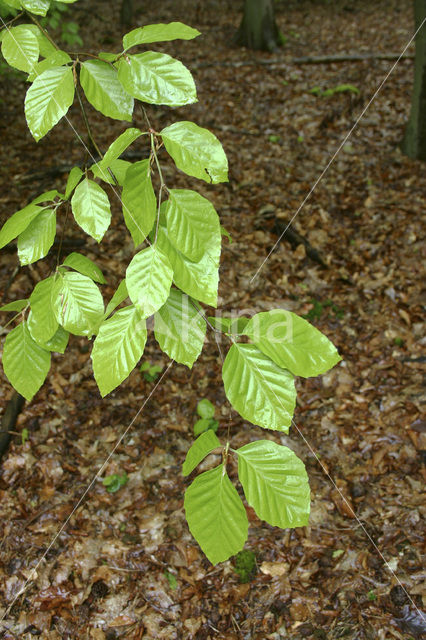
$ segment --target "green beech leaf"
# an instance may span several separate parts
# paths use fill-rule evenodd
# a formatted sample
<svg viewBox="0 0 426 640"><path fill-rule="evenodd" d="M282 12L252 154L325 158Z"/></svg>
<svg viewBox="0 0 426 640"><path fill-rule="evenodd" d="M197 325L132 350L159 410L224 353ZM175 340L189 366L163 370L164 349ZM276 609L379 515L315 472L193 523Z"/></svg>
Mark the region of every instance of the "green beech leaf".
<svg viewBox="0 0 426 640"><path fill-rule="evenodd" d="M64 260L63 265L67 266L92 279L92 280L101 284L105 284L106 281L100 268L91 260L87 257L79 253L73 252Z"/></svg>
<svg viewBox="0 0 426 640"><path fill-rule="evenodd" d="M101 170L106 171L113 161L118 159L123 152L139 137L143 134L138 128L129 128L121 134L118 137L108 148L103 158L96 166Z"/></svg>
<svg viewBox="0 0 426 640"><path fill-rule="evenodd" d="M50 353L38 345L32 338L27 326L26 322L22 322L9 333L6 338L3 351L3 366L5 374L14 388L24 397L29 401L41 387L49 371L51 358Z"/></svg>
<svg viewBox="0 0 426 640"><path fill-rule="evenodd" d="M56 278L52 293L52 302L55 315L58 322L64 329L75 335L84 335L90 337L95 331L99 325L104 313L104 308L102 296L98 288L90 278L79 273L72 272L68 272L63 275L59 274Z"/></svg>
<svg viewBox="0 0 426 640"><path fill-rule="evenodd" d="M71 169L68 177L66 186L65 195L65 200L68 200L76 187L79 183L84 174L82 170L76 166Z"/></svg>
<svg viewBox="0 0 426 640"><path fill-rule="evenodd" d="M28 306L29 302L28 299L20 299L11 302L7 304L0 307L0 312L5 312L14 311L18 312L24 309Z"/></svg>
<svg viewBox="0 0 426 640"><path fill-rule="evenodd" d="M99 164L93 164L90 168L94 176L110 184L114 185L117 183L121 186L124 184L125 176L128 169L132 164L128 161L119 159L115 159L110 162L108 169L101 169Z"/></svg>
<svg viewBox="0 0 426 640"><path fill-rule="evenodd" d="M288 371L281 368L260 351L255 345L234 343L231 347L225 359L222 372L225 390L228 399L235 410L245 419L264 428L287 432L292 420L296 399L296 393L294 383L294 376Z"/></svg>
<svg viewBox="0 0 426 640"><path fill-rule="evenodd" d="M122 381L126 379L142 355L145 345L147 336L145 320L141 316L136 308L132 305L119 310L109 319L103 322L100 326L98 334L95 340L91 356L93 364L94 375L102 397L118 386Z"/></svg>
<svg viewBox="0 0 426 640"><path fill-rule="evenodd" d="M171 289L170 294L166 302L155 315L154 322L155 337L163 351L173 360L186 366L191 367L201 352L204 342L206 331L206 323L197 310L190 301L187 296L177 289Z"/></svg>
<svg viewBox="0 0 426 640"><path fill-rule="evenodd" d="M249 319L242 316L240 317L235 317L231 318L223 317L210 317L208 318L213 327L225 333L233 335L239 335L243 334L244 330L248 323Z"/></svg>
<svg viewBox="0 0 426 640"><path fill-rule="evenodd" d="M58 191L54 189L55 190L50 190L41 194L34 199L31 203L32 204L38 204L42 203L53 202L56 196L60 196L59 195Z"/></svg>
<svg viewBox="0 0 426 640"><path fill-rule="evenodd" d="M310 493L308 476L303 463L289 448L267 440L260 440L248 444L238 449L238 476L243 488L247 501L254 509L259 518L266 521L271 525L283 528L293 528L307 525L309 520L310 504Z"/></svg>
<svg viewBox="0 0 426 640"><path fill-rule="evenodd" d="M90 60L85 62L81 63L80 82L87 99L92 105L96 109L106 116L112 118L120 120L131 121L134 105L134 100L123 88L118 79L116 69L108 63L100 60Z"/></svg>
<svg viewBox="0 0 426 640"><path fill-rule="evenodd" d="M126 280L122 280L119 285L113 296L109 302L105 311L104 318L106 318L128 297L128 293L126 284Z"/></svg>
<svg viewBox="0 0 426 640"><path fill-rule="evenodd" d="M256 314L251 318L244 331L244 335L248 336L259 349L279 366L290 370L294 375L306 377L315 376L326 372L341 360L337 350L328 338L306 320L289 311L281 309L275 309L270 311Z"/></svg>
<svg viewBox="0 0 426 640"><path fill-rule="evenodd" d="M195 83L189 70L179 61L166 54L149 51L140 54L125 56L120 59L118 66L118 78L125 90L132 96L146 103L167 105L175 107L193 103L197 101Z"/></svg>
<svg viewBox="0 0 426 640"><path fill-rule="evenodd" d="M176 286L193 298L211 306L216 307L219 276L218 272L220 253L215 246L209 247L201 260L196 263L189 260L178 251L174 247L170 240L166 229L160 226L158 232L157 243L159 247L168 257L173 269L173 279Z"/></svg>
<svg viewBox="0 0 426 640"><path fill-rule="evenodd" d="M28 11L32 13L37 15L46 16L46 14L49 9L50 4L50 0L22 0L22 7Z"/></svg>
<svg viewBox="0 0 426 640"><path fill-rule="evenodd" d="M68 342L70 334L59 325L58 328L54 335L46 342L36 341L40 346L49 351L63 354L65 352ZM32 312L30 312L28 319L28 327L33 338L31 320Z"/></svg>
<svg viewBox="0 0 426 640"><path fill-rule="evenodd" d="M120 54L116 53L106 52L99 52L98 55L99 58L108 62L114 62L118 58Z"/></svg>
<svg viewBox="0 0 426 640"><path fill-rule="evenodd" d="M201 260L208 248L220 252L221 240L219 217L210 201L194 191L183 189L171 189L169 193L169 198L162 206L166 220L169 238L175 248L192 261L197 262Z"/></svg>
<svg viewBox="0 0 426 640"><path fill-rule="evenodd" d="M13 214L6 222L3 226L0 232L0 249L7 245L12 240L24 231L36 217L42 213L44 209L32 203Z"/></svg>
<svg viewBox="0 0 426 640"><path fill-rule="evenodd" d="M47 208L38 215L19 236L17 245L18 249L18 254L21 265L28 265L46 256L54 241L56 233L56 209Z"/></svg>
<svg viewBox="0 0 426 640"><path fill-rule="evenodd" d="M148 25L134 29L123 37L123 46L125 50L137 45L158 42L170 41L175 39L190 40L201 34L197 29L192 28L180 22L172 22L165 24L160 23L158 24Z"/></svg>
<svg viewBox="0 0 426 640"><path fill-rule="evenodd" d="M152 230L156 217L157 200L152 185L150 167L150 161L146 159L131 165L127 170L123 186L122 196L123 214L126 225L132 237L135 246L140 245Z"/></svg>
<svg viewBox="0 0 426 640"><path fill-rule="evenodd" d="M72 211L77 224L89 235L99 242L100 242L109 226L111 219L110 203L107 195L103 189L96 183L86 177L75 189L71 202Z"/></svg>
<svg viewBox="0 0 426 640"><path fill-rule="evenodd" d="M167 127L160 132L167 151L173 159L177 167L188 175L201 179L209 183L220 183L228 180L228 163L225 153L221 144L214 134L192 122L182 120Z"/></svg>
<svg viewBox="0 0 426 640"><path fill-rule="evenodd" d="M168 298L172 282L173 272L168 257L157 247L151 246L141 251L135 255L126 270L126 283L130 299L139 310L144 318L152 315L162 307Z"/></svg>
<svg viewBox="0 0 426 640"><path fill-rule="evenodd" d="M61 50L55 50L55 51L48 56L48 57L34 65L31 72L29 73L28 80L32 82L37 77L47 70L64 65L72 61L69 55L65 52Z"/></svg>
<svg viewBox="0 0 426 640"><path fill-rule="evenodd" d="M52 300L53 291L55 283L54 277L49 277L37 283L30 297L31 314L28 323L31 334L34 340L39 343L43 343L47 341L54 335L58 328L58 322L53 309Z"/></svg>
<svg viewBox="0 0 426 640"><path fill-rule="evenodd" d="M206 397L198 402L197 407L197 412L200 417L206 419L214 418L215 412L215 407Z"/></svg>
<svg viewBox="0 0 426 640"><path fill-rule="evenodd" d="M33 33L37 39L39 47L39 52L42 57L46 58L58 50L55 47L36 24L25 24L27 25L22 25Z"/></svg>
<svg viewBox="0 0 426 640"><path fill-rule="evenodd" d="M216 564L226 560L240 551L243 547L247 539L248 527L248 521L245 509L237 491L229 479L223 466L221 465L199 475L186 490L184 502L186 517L190 531L211 563Z"/></svg>
<svg viewBox="0 0 426 640"><path fill-rule="evenodd" d="M37 38L32 31L24 24L8 29L4 35L1 45L1 51L7 63L11 66L25 72L30 73L33 69L38 60L39 54L39 44Z"/></svg>
<svg viewBox="0 0 426 640"><path fill-rule="evenodd" d="M25 99L25 113L28 126L32 134L36 141L42 138L67 112L73 101L74 95L74 84L73 73L71 67L60 66L45 71L35 79L33 83L28 90Z"/></svg>
<svg viewBox="0 0 426 640"><path fill-rule="evenodd" d="M185 460L182 467L182 474L187 477L207 455L217 448L221 446L221 444L215 433L209 429L200 435L191 446L187 453Z"/></svg>

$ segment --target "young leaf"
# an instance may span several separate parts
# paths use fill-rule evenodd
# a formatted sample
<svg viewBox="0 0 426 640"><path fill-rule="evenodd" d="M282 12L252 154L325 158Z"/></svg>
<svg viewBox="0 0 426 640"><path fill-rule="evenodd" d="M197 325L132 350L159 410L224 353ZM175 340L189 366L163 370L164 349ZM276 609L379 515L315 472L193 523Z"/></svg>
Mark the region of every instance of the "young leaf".
<svg viewBox="0 0 426 640"><path fill-rule="evenodd" d="M26 25L20 25L6 30L1 45L1 51L7 63L11 66L25 72L30 73L34 67L38 60L39 54L39 44L36 37Z"/></svg>
<svg viewBox="0 0 426 640"><path fill-rule="evenodd" d="M9 333L6 338L3 351L3 367L5 374L14 388L29 401L41 387L49 371L51 358L50 353L38 345L31 336L27 326L26 322L22 322Z"/></svg>
<svg viewBox="0 0 426 640"><path fill-rule="evenodd" d="M50 4L50 0L22 0L22 7L28 11L32 13L37 15L46 16L46 14L49 9Z"/></svg>
<svg viewBox="0 0 426 640"><path fill-rule="evenodd" d="M105 172L114 160L117 160L120 156L136 139L142 135L142 132L136 128L128 128L110 145L101 161L97 163L97 168Z"/></svg>
<svg viewBox="0 0 426 640"><path fill-rule="evenodd" d="M190 531L211 563L216 564L226 560L240 551L247 539L248 523L246 512L237 491L227 476L224 466L222 465L199 475L186 490L184 502L186 517Z"/></svg>
<svg viewBox="0 0 426 640"><path fill-rule="evenodd" d="M107 195L103 189L96 183L86 177L76 188L71 201L72 212L77 223L85 232L99 242L100 242L109 226L111 219L110 203Z"/></svg>
<svg viewBox="0 0 426 640"><path fill-rule="evenodd" d="M193 103L197 101L195 83L189 70L179 61L166 54L149 51L144 53L122 57L118 65L118 78L125 90L132 96L144 102L160 105L166 105L175 107Z"/></svg>
<svg viewBox="0 0 426 640"><path fill-rule="evenodd" d="M65 195L65 200L68 200L76 187L79 183L84 174L82 170L76 166L71 169L68 177L66 186Z"/></svg>
<svg viewBox="0 0 426 640"><path fill-rule="evenodd" d="M137 45L168 41L177 39L188 40L192 39L200 35L199 31L180 22L173 22L166 24L159 23L134 29L123 37L123 46L125 51L130 48Z"/></svg>
<svg viewBox="0 0 426 640"><path fill-rule="evenodd" d="M54 241L56 233L56 209L47 208L38 215L18 237L18 254L21 265L28 265L46 256Z"/></svg>
<svg viewBox="0 0 426 640"><path fill-rule="evenodd" d="M214 134L192 122L182 120L167 127L160 132L167 151L173 159L177 167L188 175L201 179L209 183L220 183L228 180L228 163L225 153L221 144Z"/></svg>
<svg viewBox="0 0 426 640"><path fill-rule="evenodd" d="M39 47L39 52L42 57L46 58L58 50L55 47L36 24L28 24L24 26L33 33L37 39Z"/></svg>
<svg viewBox="0 0 426 640"><path fill-rule="evenodd" d="M107 318L128 296L128 293L126 284L126 280L122 280L119 285L113 296L108 304L103 318Z"/></svg>
<svg viewBox="0 0 426 640"><path fill-rule="evenodd" d="M59 274L56 278L52 293L52 302L55 315L58 322L64 329L75 335L84 335L90 337L94 333L100 322L103 316L104 308L102 296L98 288L91 279L79 273L72 272L68 272L63 275Z"/></svg>
<svg viewBox="0 0 426 640"><path fill-rule="evenodd" d="M131 121L134 105L134 100L123 88L118 79L116 69L106 62L99 60L91 60L81 63L80 82L87 99L92 105L96 109L106 116L112 118L120 120Z"/></svg>
<svg viewBox="0 0 426 640"><path fill-rule="evenodd" d="M173 272L168 257L160 249L151 246L141 251L135 255L126 270L126 283L130 299L140 311L143 318L149 317L161 308L168 298L172 282Z"/></svg>
<svg viewBox="0 0 426 640"><path fill-rule="evenodd" d="M0 312L8 312L13 311L18 312L24 309L28 306L29 301L26 299L18 299L20 300L15 300L7 304L0 307Z"/></svg>
<svg viewBox="0 0 426 640"><path fill-rule="evenodd" d="M119 310L114 316L101 324L98 334L95 340L91 356L93 365L94 375L100 391L103 397L119 385L131 372L142 355L145 346L147 335L145 321L133 305Z"/></svg>
<svg viewBox="0 0 426 640"><path fill-rule="evenodd" d="M30 204L50 203L54 201L55 197L59 196L60 195L56 189L54 189L43 193L36 197Z"/></svg>
<svg viewBox="0 0 426 640"><path fill-rule="evenodd" d="M148 159L130 165L127 171L124 180L122 195L123 214L126 225L132 237L135 246L140 245L148 235L152 229L156 218L156 212L157 202L151 180L150 164Z"/></svg>
<svg viewBox="0 0 426 640"><path fill-rule="evenodd" d="M219 217L210 201L194 191L183 189L171 189L169 193L169 198L162 207L165 217L170 240L177 250L194 262L199 262L209 247L220 252L221 240Z"/></svg>
<svg viewBox="0 0 426 640"><path fill-rule="evenodd" d="M258 313L251 318L244 331L244 335L248 336L259 349L279 366L290 370L294 375L306 377L315 376L326 372L341 360L337 350L328 338L306 320L289 311L281 309L276 309L266 312Z"/></svg>
<svg viewBox="0 0 426 640"><path fill-rule="evenodd" d="M247 501L254 509L259 518L263 519L271 525L283 528L291 528L308 525L310 506L310 493L308 477L303 463L289 448L268 440L260 440L248 444L238 449L238 476L243 488Z"/></svg>
<svg viewBox="0 0 426 640"><path fill-rule="evenodd" d="M68 342L70 334L59 325L58 328L54 335L46 342L40 342L36 340L40 346L49 351L63 354L65 352ZM28 327L33 338L31 321L32 312L30 312L28 319Z"/></svg>
<svg viewBox="0 0 426 640"><path fill-rule="evenodd" d="M106 281L100 268L91 260L87 256L74 252L67 257L63 263L64 266L67 266L92 279L92 280L101 284L105 284Z"/></svg>
<svg viewBox="0 0 426 640"><path fill-rule="evenodd" d="M296 399L296 393L294 383L294 376L288 371L279 367L259 350L255 345L234 343L231 347L225 359L222 373L226 395L234 409L245 419L264 428L288 432L293 415Z"/></svg>
<svg viewBox="0 0 426 640"><path fill-rule="evenodd" d="M70 57L65 51L59 50L55 50L55 51L48 56L48 57L34 65L31 72L29 73L28 80L32 82L37 77L47 70L64 65L72 61Z"/></svg>
<svg viewBox="0 0 426 640"><path fill-rule="evenodd" d="M13 214L5 223L0 231L0 249L7 245L12 240L22 233L36 217L42 213L44 209L32 203Z"/></svg>
<svg viewBox="0 0 426 640"><path fill-rule="evenodd" d="M207 455L217 448L221 446L221 444L215 433L211 430L207 430L199 436L191 446L187 453L185 460L182 467L182 474L187 477Z"/></svg>
<svg viewBox="0 0 426 640"><path fill-rule="evenodd" d="M37 283L30 297L31 314L28 323L31 334L34 340L39 343L43 343L47 341L54 335L58 328L58 322L54 313L52 303L52 294L55 282L54 277L49 277Z"/></svg>
<svg viewBox="0 0 426 640"><path fill-rule="evenodd" d="M155 336L162 350L172 359L191 368L201 352L206 332L206 323L197 310L191 303L187 296L177 289L171 289L170 294L166 302L155 315L154 324Z"/></svg>
<svg viewBox="0 0 426 640"><path fill-rule="evenodd" d="M203 257L199 262L195 263L189 260L178 251L174 247L170 241L167 230L160 225L158 232L157 243L159 247L168 257L173 268L173 279L176 286L193 298L211 306L216 307L219 276L218 271L220 252L220 248L218 252L216 247L209 247Z"/></svg>
<svg viewBox="0 0 426 640"><path fill-rule="evenodd" d="M73 73L71 67L60 66L45 71L35 79L33 83L27 92L25 100L25 113L28 126L32 134L36 141L40 140L67 112L73 101L74 95L74 86Z"/></svg>

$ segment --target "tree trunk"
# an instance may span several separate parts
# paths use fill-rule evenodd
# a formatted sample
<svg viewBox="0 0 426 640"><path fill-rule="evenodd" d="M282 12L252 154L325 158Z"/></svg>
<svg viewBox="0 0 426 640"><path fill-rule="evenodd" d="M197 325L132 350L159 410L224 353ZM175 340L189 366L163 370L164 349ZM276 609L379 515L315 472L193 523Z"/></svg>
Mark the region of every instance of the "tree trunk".
<svg viewBox="0 0 426 640"><path fill-rule="evenodd" d="M426 161L426 22L417 34L416 39L415 58L414 81L410 117L405 132L404 138L401 145L402 151L411 158ZM425 0L414 0L415 22L417 30L426 18L426 4Z"/></svg>
<svg viewBox="0 0 426 640"><path fill-rule="evenodd" d="M235 39L238 44L248 48L258 50L273 51L280 45L280 34L275 21L274 12L274 0L245 0L243 17Z"/></svg>
<svg viewBox="0 0 426 640"><path fill-rule="evenodd" d="M133 0L122 0L120 15L120 21L122 25L127 27L131 27L133 22L133 11L134 9L133 4Z"/></svg>

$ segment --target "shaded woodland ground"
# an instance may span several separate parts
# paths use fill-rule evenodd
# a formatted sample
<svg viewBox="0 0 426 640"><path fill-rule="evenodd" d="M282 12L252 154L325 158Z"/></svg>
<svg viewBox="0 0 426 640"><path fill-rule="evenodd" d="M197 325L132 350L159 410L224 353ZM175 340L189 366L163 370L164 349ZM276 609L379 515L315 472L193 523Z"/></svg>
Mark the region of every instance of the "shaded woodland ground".
<svg viewBox="0 0 426 640"><path fill-rule="evenodd" d="M230 162L230 183L213 187L198 183L193 187L210 197L234 242L224 241L220 286L221 310L255 312L281 306L306 316L335 342L344 361L320 379L300 380L296 424L288 436L263 432L233 415L231 434L233 447L264 436L289 445L306 463L312 490L312 511L309 528L282 531L259 521L251 510L248 548L256 553L256 572L249 582L241 584L232 560L212 568L190 535L184 518L181 464L193 438L197 402L205 397L215 404L226 434L228 410L221 381L221 359L212 339L192 371L174 364L109 463L105 475L127 471L129 483L114 494L97 481L37 570L37 575L2 622L1 638L92 639L269 639L404 639L424 637L420 613L426 578L421 558L425 428L421 407L424 366L424 294L421 290L422 227L426 198L425 166L404 157L398 149L410 104L413 60L402 60L292 226L316 250L324 265L307 255L306 245L294 236L292 244L284 238L254 281L250 280L392 63L382 60L303 66L292 60L305 55L400 52L414 30L411 1L278 2L276 19L287 41L279 52L266 54L233 47L232 38L240 19L239 3L222 0L164 0L154 3L136 3L135 24L183 20L204 34L193 42L160 44L158 49L182 59L196 76L199 103L180 109L151 108L147 111L156 130L178 119L193 120L216 133L223 143ZM102 401L93 380L86 340L73 337L66 356L55 356L48 382L19 416L13 441L2 461L0 481L0 608L4 612L154 385L136 369L120 388ZM1 221L47 188L64 189L67 167L85 160L84 150L64 122L36 146L22 117L25 83L14 74L0 76L1 148ZM118 201L113 201L113 223L100 247L70 225L64 249L71 252L84 236L86 254L97 262L108 279L104 295L109 298L134 250L123 224ZM123 32L118 24L119 4L91 0L72 7L87 51L114 50ZM39 279L47 276L55 256L15 273L16 250L0 253L0 284L7 301L24 297ZM122 128L119 122L102 120L90 112L97 141L104 150ZM144 359L163 368L167 363L151 337ZM317 86L323 90L350 83L359 90L322 97L310 91ZM195 185L169 164L165 180L178 187ZM12 390L2 373L0 403L4 409ZM85 130L76 104L68 114L76 130ZM135 125L144 127L142 113L135 112ZM29 440L22 444L22 429L28 429Z"/></svg>

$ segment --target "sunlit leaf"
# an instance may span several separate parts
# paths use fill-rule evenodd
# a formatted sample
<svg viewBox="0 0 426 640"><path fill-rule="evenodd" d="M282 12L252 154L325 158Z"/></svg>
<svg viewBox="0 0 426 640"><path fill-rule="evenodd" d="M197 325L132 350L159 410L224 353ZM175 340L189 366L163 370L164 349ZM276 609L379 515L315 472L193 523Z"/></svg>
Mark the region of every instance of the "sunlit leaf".
<svg viewBox="0 0 426 640"><path fill-rule="evenodd" d="M170 41L175 39L190 40L201 34L197 29L192 28L180 22L172 22L165 24L160 23L137 28L126 34L123 38L123 46L125 50L137 45L158 42Z"/></svg>
<svg viewBox="0 0 426 640"><path fill-rule="evenodd" d="M126 283L129 296L131 300L139 310L144 318L149 317L161 308L168 298L172 282L173 272L168 257L157 247L151 246L141 251L135 255L126 270Z"/></svg>
<svg viewBox="0 0 426 640"><path fill-rule="evenodd" d="M152 229L156 218L157 208L157 202L151 180L150 161L147 159L132 164L127 170L123 186L122 197L123 214L126 225L132 237L135 246L140 245L148 235Z"/></svg>
<svg viewBox="0 0 426 640"><path fill-rule="evenodd" d="M58 322L66 330L76 335L85 335L89 337L95 332L103 316L104 308L102 296L98 288L90 278L79 273L72 272L68 272L63 275L58 273L52 293L52 302L55 315Z"/></svg>
<svg viewBox="0 0 426 640"><path fill-rule="evenodd" d="M86 177L83 181L79 183L75 190L71 201L72 211L75 219L82 229L97 241L100 242L109 226L111 219L110 203L107 195L103 189L96 183Z"/></svg>
<svg viewBox="0 0 426 640"><path fill-rule="evenodd" d="M0 249L7 245L12 240L24 231L30 224L33 220L43 212L44 208L32 203L16 212L7 220L0 231Z"/></svg>
<svg viewBox="0 0 426 640"><path fill-rule="evenodd" d="M49 277L37 283L30 297L31 314L29 320L29 328L32 336L36 342L41 343L48 341L54 335L58 328L58 323L53 308L52 300L53 290L55 282L53 277Z"/></svg>
<svg viewBox="0 0 426 640"><path fill-rule="evenodd" d="M199 436L191 446L187 453L185 460L182 467L182 473L185 477L190 474L205 457L215 449L222 445L213 430L207 430Z"/></svg>
<svg viewBox="0 0 426 640"><path fill-rule="evenodd" d="M28 265L46 256L54 242L56 231L56 209L47 208L38 215L19 236L17 245L18 249L18 254L21 265Z"/></svg>
<svg viewBox="0 0 426 640"><path fill-rule="evenodd" d="M38 60L39 54L39 44L37 38L34 34L31 29L27 28L27 25L19 25L6 30L1 45L1 51L6 61L9 65L27 73L31 72Z"/></svg>
<svg viewBox="0 0 426 640"><path fill-rule="evenodd" d="M79 253L73 252L64 260L63 265L70 267L83 275L87 276L93 280L103 285L106 281L100 268L91 260L87 257Z"/></svg>
<svg viewBox="0 0 426 640"><path fill-rule="evenodd" d="M48 56L48 57L34 65L31 72L29 73L28 80L32 82L38 76L42 74L46 70L61 66L66 64L72 61L70 57L66 52L59 50L55 50L55 51Z"/></svg>
<svg viewBox="0 0 426 640"><path fill-rule="evenodd" d="M14 311L18 312L24 309L28 306L29 302L28 299L18 299L20 300L15 300L11 302L0 307L0 312L7 312Z"/></svg>
<svg viewBox="0 0 426 640"><path fill-rule="evenodd" d="M66 186L65 195L65 199L68 200L74 190L79 183L84 174L82 170L76 166L71 169L68 177Z"/></svg>
<svg viewBox="0 0 426 640"><path fill-rule="evenodd" d="M89 60L81 63L80 80L83 89L87 99L94 107L104 115L108 117L120 120L131 121L134 105L134 100L123 88L118 79L116 69L111 65L100 60Z"/></svg>
<svg viewBox="0 0 426 640"><path fill-rule="evenodd" d="M45 16L49 8L50 4L50 0L22 0L22 7L28 11L37 15Z"/></svg>
<svg viewBox="0 0 426 640"><path fill-rule="evenodd" d="M25 99L25 113L29 129L36 140L40 139L66 114L73 101L74 95L74 82L72 68L61 66L45 71L35 79L33 83L28 90Z"/></svg>

